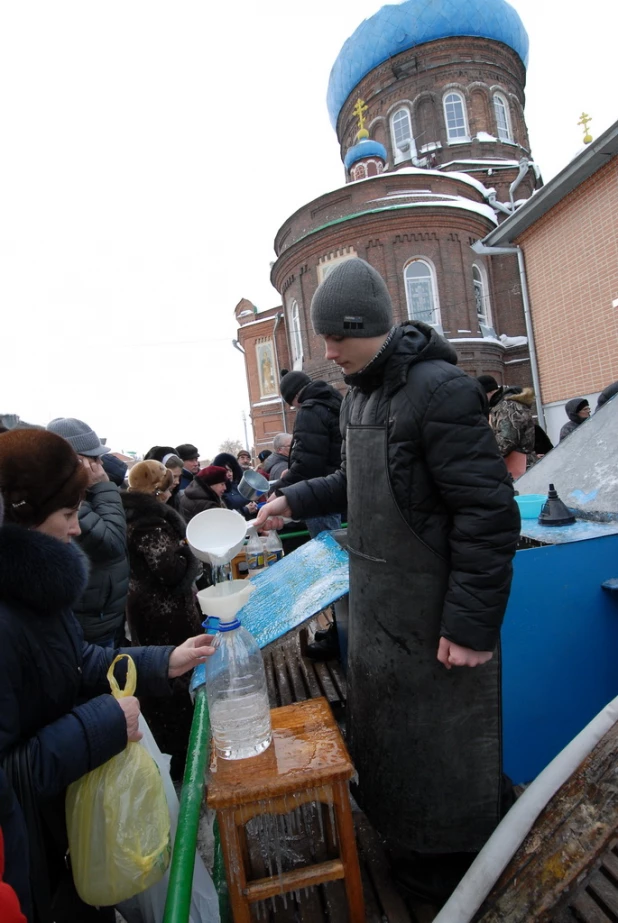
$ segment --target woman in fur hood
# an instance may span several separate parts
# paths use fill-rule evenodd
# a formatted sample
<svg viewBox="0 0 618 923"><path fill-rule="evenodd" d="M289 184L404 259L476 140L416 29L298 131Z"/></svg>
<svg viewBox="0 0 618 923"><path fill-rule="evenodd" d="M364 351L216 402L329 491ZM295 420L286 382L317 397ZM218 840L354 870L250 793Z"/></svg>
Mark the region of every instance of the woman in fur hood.
<svg viewBox="0 0 618 923"><path fill-rule="evenodd" d="M5 880L15 888L29 923L54 919L58 923L114 920L113 909L87 907L78 899L66 861L65 791L68 785L122 751L130 740L139 740L139 702L134 696L116 700L109 693L106 671L119 651L86 643L71 607L83 592L88 578L87 558L70 539L80 534L78 511L88 480L77 454L66 440L50 431L29 429L0 433L0 489L5 505L5 520L0 531L0 815L6 847ZM170 696L170 681L194 667L214 651L203 634L176 648L169 646L128 649L137 666L138 695ZM120 684L127 667L120 664L116 671Z"/></svg>
<svg viewBox="0 0 618 923"><path fill-rule="evenodd" d="M201 565L192 553L186 541L186 526L180 515L167 504L173 484L173 475L160 461L148 460L135 465L129 473L129 488L122 496L127 522L127 539L130 567L130 578L127 613L132 642L140 644L179 644L201 630L201 621L194 591L194 582L201 570ZM189 695L189 679L185 678L174 682L172 699L167 700L141 699L142 710L162 751L172 756L171 773L174 779L182 779L193 710Z"/></svg>

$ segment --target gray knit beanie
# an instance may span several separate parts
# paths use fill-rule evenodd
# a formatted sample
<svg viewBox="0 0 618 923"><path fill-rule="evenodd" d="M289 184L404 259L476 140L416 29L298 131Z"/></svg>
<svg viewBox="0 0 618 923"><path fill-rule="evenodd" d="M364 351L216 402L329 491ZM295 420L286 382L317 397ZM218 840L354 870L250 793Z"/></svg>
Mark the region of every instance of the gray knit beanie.
<svg viewBox="0 0 618 923"><path fill-rule="evenodd" d="M46 425L47 430L64 438L73 448L77 454L92 457L99 457L111 451L109 447L102 444L97 435L88 424L75 418L56 418Z"/></svg>
<svg viewBox="0 0 618 923"><path fill-rule="evenodd" d="M320 335L363 338L380 336L389 332L393 323L392 303L385 283L379 273L366 261L356 258L344 261L332 271L316 290L311 305L311 319L315 333Z"/></svg>

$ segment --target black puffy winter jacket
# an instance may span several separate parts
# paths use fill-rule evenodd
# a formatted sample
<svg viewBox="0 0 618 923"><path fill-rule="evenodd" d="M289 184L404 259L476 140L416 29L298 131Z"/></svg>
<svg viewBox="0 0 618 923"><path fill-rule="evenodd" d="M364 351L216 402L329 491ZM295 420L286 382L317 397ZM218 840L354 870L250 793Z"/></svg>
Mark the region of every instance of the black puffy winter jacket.
<svg viewBox="0 0 618 923"><path fill-rule="evenodd" d="M304 481L283 490L296 520L345 509L347 500L345 437L347 426L387 426L388 452L386 461L391 488L399 510L416 535L451 566L443 610L441 634L451 641L478 650L494 650L507 601L512 577L512 560L519 536L520 520L509 476L485 415L486 404L476 381L455 367L457 358L452 346L432 328L420 322L409 322L398 327L384 349L362 372L345 379L351 387L343 402L340 427L343 437L341 469L328 477Z"/></svg>
<svg viewBox="0 0 618 923"><path fill-rule="evenodd" d="M79 524L82 531L76 542L86 554L91 566L88 584L82 596L74 607L74 613L82 626L86 641L95 643L112 638L119 627L123 626L129 582L129 566L126 537L127 533L125 515L118 487L111 480L93 485L88 491L79 511Z"/></svg>
<svg viewBox="0 0 618 923"><path fill-rule="evenodd" d="M335 472L341 464L341 435L339 417L343 397L331 385L321 380L316 380L307 385L302 391L298 399L300 404L294 424L293 440L289 457L289 467L287 472L275 486L277 488L288 486L303 480L328 475Z"/></svg>

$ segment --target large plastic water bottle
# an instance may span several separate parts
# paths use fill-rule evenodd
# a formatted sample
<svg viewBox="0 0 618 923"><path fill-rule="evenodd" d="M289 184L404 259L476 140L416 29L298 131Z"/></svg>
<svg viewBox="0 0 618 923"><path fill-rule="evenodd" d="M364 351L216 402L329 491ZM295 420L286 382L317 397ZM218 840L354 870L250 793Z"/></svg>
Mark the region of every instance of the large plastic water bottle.
<svg viewBox="0 0 618 923"><path fill-rule="evenodd" d="M272 736L270 713L265 671L262 655L257 643L249 631L245 629L235 614L229 619L220 617L218 634L214 642L216 651L205 663L206 687L212 732L217 755L226 759L241 759L258 755L269 746Z"/></svg>

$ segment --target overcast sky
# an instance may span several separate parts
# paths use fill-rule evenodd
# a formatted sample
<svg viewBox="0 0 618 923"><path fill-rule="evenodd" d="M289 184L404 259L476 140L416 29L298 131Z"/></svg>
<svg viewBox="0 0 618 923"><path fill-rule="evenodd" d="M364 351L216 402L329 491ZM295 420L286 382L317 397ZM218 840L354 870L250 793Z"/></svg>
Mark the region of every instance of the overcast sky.
<svg viewBox="0 0 618 923"><path fill-rule="evenodd" d="M1 308L0 409L43 424L58 415L84 418L113 448L143 452L152 444L195 442L205 457L214 454L223 438L243 438L242 412L248 408L243 358L231 345L236 329L232 311L242 296L264 309L281 303L268 278L275 233L288 215L305 202L344 183L337 141L328 119L325 97L330 68L341 46L359 23L382 6L379 0L274 0L236 3L64 0L2 0L0 7L0 122L2 129L0 219L0 302ZM618 117L615 101L615 37L607 17L607 0L513 0L531 37L526 112L534 156L547 182L582 146L579 116L584 108L593 118L591 129L595 138Z"/></svg>

